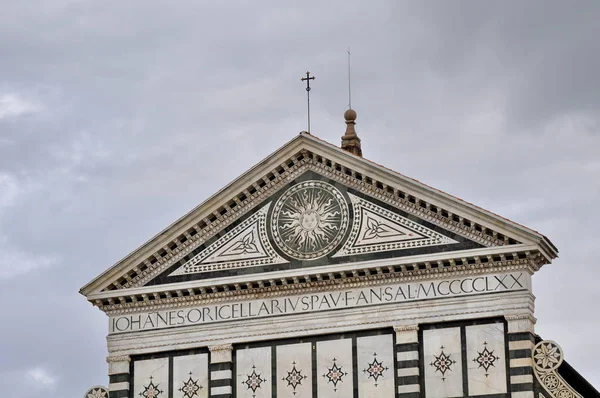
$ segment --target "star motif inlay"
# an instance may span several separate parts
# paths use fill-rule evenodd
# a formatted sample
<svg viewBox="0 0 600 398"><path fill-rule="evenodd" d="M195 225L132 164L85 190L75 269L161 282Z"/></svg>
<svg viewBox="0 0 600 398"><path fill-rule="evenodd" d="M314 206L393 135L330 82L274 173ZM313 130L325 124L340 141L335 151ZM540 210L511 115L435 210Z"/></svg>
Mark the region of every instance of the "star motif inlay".
<svg viewBox="0 0 600 398"><path fill-rule="evenodd" d="M451 355L446 355L443 350L445 346L441 346L441 353L437 356L434 355L435 360L429 365L435 367L436 371L439 371L442 375L442 380L445 381L445 375L447 371L452 371L451 366L457 362L452 360Z"/></svg>
<svg viewBox="0 0 600 398"><path fill-rule="evenodd" d="M349 373L343 371L343 366L338 366L336 362L337 360L335 357L333 360L333 364L331 368L327 368L328 372L322 375L328 379L328 383L332 383L334 387L334 391L337 391L337 384L343 382L343 376L345 376Z"/></svg>
<svg viewBox="0 0 600 398"><path fill-rule="evenodd" d="M202 386L198 385L198 379L194 380L192 377L192 372L190 372L189 375L190 376L188 380L183 382L183 386L178 390L184 393L184 398L191 398L195 395L198 395L198 391L203 388Z"/></svg>
<svg viewBox="0 0 600 398"><path fill-rule="evenodd" d="M304 375L302 375L302 370L300 370L296 369L296 362L292 362L293 366L291 371L287 372L288 373L286 377L281 380L286 381L288 382L287 386L291 386L292 387L294 391L293 392L294 396L297 392L296 391L296 387L300 385L302 385L302 380L306 379L308 377Z"/></svg>
<svg viewBox="0 0 600 398"><path fill-rule="evenodd" d="M499 360L500 358L494 355L494 351L489 351L487 348L487 342L484 342L484 350L481 352L478 351L478 357L473 359L473 363L474 362L478 363L478 368L484 368L485 372L485 376L488 377L489 375L488 371L490 367L495 367L495 361Z"/></svg>
<svg viewBox="0 0 600 398"><path fill-rule="evenodd" d="M384 367L382 361L378 361L376 357L378 353L373 353L373 357L374 355L373 362L369 364L367 368L362 371L368 373L368 377L373 378L375 382L375 386L378 386L377 382L380 377L383 377L383 373L388 370L388 367Z"/></svg>
<svg viewBox="0 0 600 398"><path fill-rule="evenodd" d="M247 380L242 382L242 384L245 384L246 388L253 391L253 397L255 397L255 393L258 388L261 388L261 384L267 380L262 378L260 373L256 373L256 368L254 365L252 368L253 370L251 374L247 376Z"/></svg>
<svg viewBox="0 0 600 398"><path fill-rule="evenodd" d="M154 385L153 381L153 377L152 376L148 379L150 379L150 383L146 386L144 386L144 391L138 394L144 398L156 398L160 396L163 392L163 391L159 389L159 384Z"/></svg>

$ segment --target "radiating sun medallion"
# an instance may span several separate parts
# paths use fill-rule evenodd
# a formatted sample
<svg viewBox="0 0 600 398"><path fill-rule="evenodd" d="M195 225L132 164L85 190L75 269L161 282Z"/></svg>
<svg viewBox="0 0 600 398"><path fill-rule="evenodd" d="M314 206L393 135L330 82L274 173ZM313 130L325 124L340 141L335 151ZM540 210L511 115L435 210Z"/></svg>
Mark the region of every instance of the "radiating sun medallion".
<svg viewBox="0 0 600 398"><path fill-rule="evenodd" d="M272 229L274 240L280 249L292 258L303 260L317 259L326 255L336 247L343 238L348 226L348 207L341 193L330 184L319 181L307 181L296 185L287 190L279 199L274 207L272 219Z"/></svg>

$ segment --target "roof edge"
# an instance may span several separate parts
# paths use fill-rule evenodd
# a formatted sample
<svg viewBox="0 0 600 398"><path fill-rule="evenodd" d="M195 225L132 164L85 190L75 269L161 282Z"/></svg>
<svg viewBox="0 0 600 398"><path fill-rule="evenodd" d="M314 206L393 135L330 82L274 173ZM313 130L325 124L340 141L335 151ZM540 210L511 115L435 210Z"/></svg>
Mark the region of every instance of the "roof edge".
<svg viewBox="0 0 600 398"><path fill-rule="evenodd" d="M558 251L548 238L536 231L433 187L378 164L370 160L352 154L307 132L301 132L228 184L199 204L110 267L80 289L79 293L87 297L93 292L102 288L109 278L114 277L127 265L133 262L146 260L149 251L155 252L165 245L165 238L170 230L182 228L182 224L201 210L206 213L212 207L218 208L222 203L222 197L230 195L233 190L236 195L238 190L244 189L255 181L249 181L249 177L259 170L273 166L279 159L293 155L302 148L319 151L325 151L330 155L335 155L341 163L358 166L368 170L375 175L381 176L393 183L393 179L399 179L407 185L408 190L413 190L416 196L421 197L441 207L447 207L448 202L456 204L459 211L467 215L475 221L481 220L483 224L489 224L489 218L499 221L497 227L503 228L540 246L540 250L549 262L558 256Z"/></svg>

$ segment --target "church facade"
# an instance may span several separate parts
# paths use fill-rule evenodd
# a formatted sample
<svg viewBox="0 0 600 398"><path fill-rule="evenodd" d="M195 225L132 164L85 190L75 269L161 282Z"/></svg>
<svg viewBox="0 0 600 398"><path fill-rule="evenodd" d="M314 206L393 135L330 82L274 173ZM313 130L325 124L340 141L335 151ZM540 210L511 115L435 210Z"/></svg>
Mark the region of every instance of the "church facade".
<svg viewBox="0 0 600 398"><path fill-rule="evenodd" d="M544 235L364 159L354 128L355 111L346 111L347 130L340 148L304 132L82 288L81 293L108 316L108 388L95 386L85 396L92 398L221 398L398 397L480 397L599 397L598 392L564 361L560 345L535 334L534 298L531 279L557 256L557 249Z"/></svg>

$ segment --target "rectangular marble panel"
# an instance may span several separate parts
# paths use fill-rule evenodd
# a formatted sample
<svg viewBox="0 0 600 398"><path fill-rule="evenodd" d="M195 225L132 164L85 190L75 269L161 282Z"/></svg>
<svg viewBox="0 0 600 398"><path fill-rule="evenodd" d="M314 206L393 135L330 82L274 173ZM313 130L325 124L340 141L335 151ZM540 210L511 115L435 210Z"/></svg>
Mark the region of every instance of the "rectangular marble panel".
<svg viewBox="0 0 600 398"><path fill-rule="evenodd" d="M470 326L466 327L467 356L468 383L469 393L470 396L491 394L507 393L506 361L504 333L504 324L500 323L493 324L479 325Z"/></svg>
<svg viewBox="0 0 600 398"><path fill-rule="evenodd" d="M302 343L277 346L276 350L277 370L277 398L312 398L312 357L311 359L312 343Z"/></svg>
<svg viewBox="0 0 600 398"><path fill-rule="evenodd" d="M178 356L173 358L173 384L172 388L173 394L173 398L186 398L191 396L201 398L208 398L209 394L208 359L208 354Z"/></svg>
<svg viewBox="0 0 600 398"><path fill-rule="evenodd" d="M395 373L394 372L394 347L392 335L384 335L361 337L357 338L357 359L358 389L360 398L369 398L376 397L380 398L395 397L394 384Z"/></svg>
<svg viewBox="0 0 600 398"><path fill-rule="evenodd" d="M236 350L236 398L271 398L272 394L271 355L271 347L256 348Z"/></svg>
<svg viewBox="0 0 600 398"><path fill-rule="evenodd" d="M443 398L452 397L463 397L463 384L461 350L461 335L460 328L447 328L423 330L423 344L425 379L425 395L429 397Z"/></svg>
<svg viewBox="0 0 600 398"><path fill-rule="evenodd" d="M341 398L352 397L353 393L353 372L352 349L352 339L341 339L339 340L333 340L317 342L317 396L320 398Z"/></svg>
<svg viewBox="0 0 600 398"><path fill-rule="evenodd" d="M138 397L143 397L166 398L169 394L169 358L154 359L135 361L134 366L134 383L133 396Z"/></svg>

